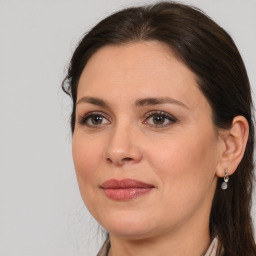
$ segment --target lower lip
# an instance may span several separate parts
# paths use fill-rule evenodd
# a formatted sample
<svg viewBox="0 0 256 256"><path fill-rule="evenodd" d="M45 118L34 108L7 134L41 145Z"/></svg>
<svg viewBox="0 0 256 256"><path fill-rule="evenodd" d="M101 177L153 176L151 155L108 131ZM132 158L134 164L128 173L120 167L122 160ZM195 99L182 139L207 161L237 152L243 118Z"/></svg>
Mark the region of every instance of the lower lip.
<svg viewBox="0 0 256 256"><path fill-rule="evenodd" d="M122 189L103 189L105 194L110 198L114 200L130 200L141 196L145 194L150 192L153 188L126 188Z"/></svg>

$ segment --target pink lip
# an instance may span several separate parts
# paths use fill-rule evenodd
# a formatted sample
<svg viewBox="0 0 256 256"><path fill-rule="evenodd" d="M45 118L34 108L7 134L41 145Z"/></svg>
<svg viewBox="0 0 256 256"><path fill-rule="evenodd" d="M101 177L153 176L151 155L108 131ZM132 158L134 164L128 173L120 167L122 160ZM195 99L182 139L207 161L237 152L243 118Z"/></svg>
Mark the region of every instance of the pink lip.
<svg viewBox="0 0 256 256"><path fill-rule="evenodd" d="M149 192L154 188L155 188L154 185L145 183L137 180L130 179L126 179L120 180L112 179L106 181L100 186L108 197L115 200L129 200L143 195Z"/></svg>

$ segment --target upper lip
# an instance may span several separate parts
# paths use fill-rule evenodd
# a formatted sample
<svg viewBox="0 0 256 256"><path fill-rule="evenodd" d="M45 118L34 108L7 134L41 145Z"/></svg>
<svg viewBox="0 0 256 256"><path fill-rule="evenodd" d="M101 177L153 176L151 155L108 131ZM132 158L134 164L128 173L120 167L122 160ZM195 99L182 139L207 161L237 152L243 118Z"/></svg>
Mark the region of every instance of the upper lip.
<svg viewBox="0 0 256 256"><path fill-rule="evenodd" d="M118 189L135 188L154 188L155 186L151 184L148 184L144 182L132 179L125 179L119 180L115 179L111 179L102 183L100 187L104 189Z"/></svg>

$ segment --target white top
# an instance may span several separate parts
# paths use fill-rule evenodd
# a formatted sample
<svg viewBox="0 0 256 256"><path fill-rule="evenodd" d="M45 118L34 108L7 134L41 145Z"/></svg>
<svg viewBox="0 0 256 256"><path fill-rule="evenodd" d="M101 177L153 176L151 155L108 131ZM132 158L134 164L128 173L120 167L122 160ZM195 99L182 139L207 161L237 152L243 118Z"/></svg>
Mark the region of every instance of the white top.
<svg viewBox="0 0 256 256"><path fill-rule="evenodd" d="M218 243L218 239L216 236L212 241L207 251L204 255L205 256L213 256L217 255Z"/></svg>

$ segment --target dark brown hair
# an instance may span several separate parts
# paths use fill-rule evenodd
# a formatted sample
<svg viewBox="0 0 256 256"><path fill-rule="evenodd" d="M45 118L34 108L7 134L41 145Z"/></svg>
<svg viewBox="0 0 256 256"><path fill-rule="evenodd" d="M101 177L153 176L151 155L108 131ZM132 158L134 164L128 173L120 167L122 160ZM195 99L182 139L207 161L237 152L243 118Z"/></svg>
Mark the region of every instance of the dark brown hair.
<svg viewBox="0 0 256 256"><path fill-rule="evenodd" d="M218 127L226 129L230 128L234 116L243 115L249 123L249 137L244 156L235 173L230 177L228 190L220 190L221 179L219 179L212 206L210 218L210 233L212 237L217 234L225 251L224 256L256 256L256 250L250 213L253 183L254 179L253 172L254 126L252 99L248 77L242 58L231 37L218 25L200 10L193 7L173 2L161 2L154 5L124 9L104 19L88 32L79 43L72 57L67 75L62 84L63 90L73 98L73 110L71 116L71 130L74 131L77 94L77 87L82 72L89 59L98 49L109 44L116 45L139 41L147 41L156 40L168 46L183 63L193 71L197 78L198 85L212 107L214 124Z"/></svg>

